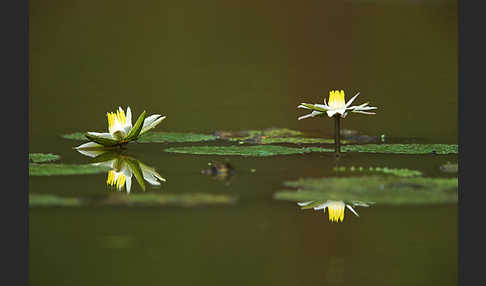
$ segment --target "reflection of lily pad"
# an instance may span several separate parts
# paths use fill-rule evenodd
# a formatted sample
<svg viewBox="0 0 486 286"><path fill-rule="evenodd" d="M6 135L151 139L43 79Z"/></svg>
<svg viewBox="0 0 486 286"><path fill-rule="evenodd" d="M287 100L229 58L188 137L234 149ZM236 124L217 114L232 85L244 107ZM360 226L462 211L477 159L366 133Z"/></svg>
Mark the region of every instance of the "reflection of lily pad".
<svg viewBox="0 0 486 286"><path fill-rule="evenodd" d="M402 169L383 167L364 167L360 166L358 167L350 166L352 167L348 167L340 166L342 167L337 167L333 168L334 171L341 172L358 172L362 173L373 172L379 172L384 174L388 174L403 177L411 177L418 176L422 175L422 172L418 170L412 170L404 168Z"/></svg>
<svg viewBox="0 0 486 286"><path fill-rule="evenodd" d="M58 160L60 157L61 156L49 153L29 153L29 161L33 163L51 162L52 161Z"/></svg>
<svg viewBox="0 0 486 286"><path fill-rule="evenodd" d="M105 172L109 169L103 166L95 166L88 164L77 165L71 164L37 164L33 163L29 165L29 176L40 176L63 175L78 175L93 174Z"/></svg>
<svg viewBox="0 0 486 286"><path fill-rule="evenodd" d="M179 147L175 147L164 149L166 152L190 154L207 155L229 155L252 156L271 156L278 155L301 154L313 152L326 152L332 151L331 149L319 148L315 147L297 148L280 146L270 145L259 145L255 146L199 146Z"/></svg>
<svg viewBox="0 0 486 286"><path fill-rule="evenodd" d="M367 144L365 145L346 145L341 148L343 152L357 152L380 153L408 154L445 154L458 153L458 144Z"/></svg>
<svg viewBox="0 0 486 286"><path fill-rule="evenodd" d="M458 181L457 178L422 178L422 177L410 178L371 176L372 177L329 178L307 179L301 179L294 181L285 182L284 185L288 187L298 188L298 190L285 190L278 192L274 195L275 199L296 201L323 200L333 200L356 201L374 202L378 204L388 204L392 205L411 204L429 204L452 203L457 202Z"/></svg>
<svg viewBox="0 0 486 286"><path fill-rule="evenodd" d="M137 139L137 142L144 143L174 143L195 142L199 142L215 140L218 138L216 136L205 134L189 133L167 132L150 132L144 134ZM84 133L79 132L74 133L62 135L62 137L66 139L77 140L87 140Z"/></svg>
<svg viewBox="0 0 486 286"><path fill-rule="evenodd" d="M29 194L29 205L30 207L45 206L79 206L81 203L79 199L77 198L69 198L48 194Z"/></svg>

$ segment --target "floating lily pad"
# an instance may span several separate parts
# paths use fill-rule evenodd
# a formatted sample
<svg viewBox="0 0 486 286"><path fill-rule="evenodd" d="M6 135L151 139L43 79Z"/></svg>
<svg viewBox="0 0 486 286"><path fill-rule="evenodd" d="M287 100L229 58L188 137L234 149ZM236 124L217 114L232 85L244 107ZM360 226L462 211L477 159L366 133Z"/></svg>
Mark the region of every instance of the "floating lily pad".
<svg viewBox="0 0 486 286"><path fill-rule="evenodd" d="M254 138L247 139L243 141L238 142L244 143L267 144L277 144L281 143L292 144L334 144L334 139L326 138L299 137L252 137ZM347 140L341 140L341 142L343 145L351 142Z"/></svg>
<svg viewBox="0 0 486 286"><path fill-rule="evenodd" d="M95 166L88 164L77 165L73 164L39 164L33 163L29 165L29 176L42 176L65 175L80 175L93 174L105 172L110 169L103 166Z"/></svg>
<svg viewBox="0 0 486 286"><path fill-rule="evenodd" d="M407 154L458 154L458 144L367 144L365 145L346 145L341 147L342 152L356 152L379 153Z"/></svg>
<svg viewBox="0 0 486 286"><path fill-rule="evenodd" d="M119 195L111 196L102 203L107 205L152 206L162 206L166 205L171 206L178 206L189 207L203 205L222 205L236 203L236 197L230 195L222 194L197 193L175 194L137 194L133 194L120 196Z"/></svg>
<svg viewBox="0 0 486 286"><path fill-rule="evenodd" d="M164 132L150 132L144 134L137 139L137 142L144 143L175 143L194 142L198 142L209 141L218 139L218 137L213 135L193 133ZM62 135L63 138L73 140L80 140L87 141L87 139L83 133L79 132L74 133Z"/></svg>
<svg viewBox="0 0 486 286"><path fill-rule="evenodd" d="M267 144L283 143L298 144L315 144L319 143L324 144L334 144L334 138L325 138L303 137L303 132L285 128L268 128L270 129L256 130L230 131L217 131L214 133L218 138L231 141L236 141L242 143ZM351 142L347 140L341 140L341 143L345 144Z"/></svg>
<svg viewBox="0 0 486 286"><path fill-rule="evenodd" d="M245 140L257 136L274 137L272 138L279 137L289 137L302 136L303 132L286 128L267 128L269 129L257 130L252 130L230 131L217 131L213 133L221 139L227 139L232 141L236 141Z"/></svg>
<svg viewBox="0 0 486 286"><path fill-rule="evenodd" d="M33 163L51 162L52 161L58 160L60 157L59 155L48 153L29 153L29 161Z"/></svg>
<svg viewBox="0 0 486 286"><path fill-rule="evenodd" d="M271 156L278 155L301 154L313 152L328 152L333 150L329 149L314 147L297 148L280 146L270 145L258 145L256 146L199 146L179 147L175 147L164 149L166 152L190 154L205 155L229 155L252 156Z"/></svg>
<svg viewBox="0 0 486 286"><path fill-rule="evenodd" d="M29 207L48 206L65 206L70 207L75 206L79 206L81 205L81 201L77 198L62 197L54 195L48 194L29 194Z"/></svg>
<svg viewBox="0 0 486 286"><path fill-rule="evenodd" d="M384 174L388 174L401 177L413 177L422 175L422 172L418 170L412 170L404 168L400 169L384 167L365 167L361 166L355 167L354 166L348 167L340 166L342 167L334 167L333 169L334 171L343 172L358 172L362 173L375 172L379 172Z"/></svg>
<svg viewBox="0 0 486 286"><path fill-rule="evenodd" d="M386 176L372 176L368 177L329 178L307 179L283 182L285 186L299 189L297 190L285 190L275 193L274 198L281 200L299 201L324 200L361 201L368 202L373 202L377 204L404 205L455 203L458 198L458 182L457 178L424 178L420 177L412 178L405 178Z"/></svg>
<svg viewBox="0 0 486 286"><path fill-rule="evenodd" d="M174 143L195 142L199 142L216 140L218 138L213 135L193 133L164 132L152 132L143 135L136 141L142 143Z"/></svg>

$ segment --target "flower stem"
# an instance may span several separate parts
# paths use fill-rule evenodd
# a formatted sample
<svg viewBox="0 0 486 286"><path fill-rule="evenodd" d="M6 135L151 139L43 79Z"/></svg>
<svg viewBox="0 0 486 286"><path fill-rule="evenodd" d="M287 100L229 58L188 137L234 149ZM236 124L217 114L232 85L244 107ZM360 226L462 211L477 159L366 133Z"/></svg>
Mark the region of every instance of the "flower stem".
<svg viewBox="0 0 486 286"><path fill-rule="evenodd" d="M340 149L340 116L338 115L336 115L334 116L335 120L335 152L337 156L339 156L341 152Z"/></svg>

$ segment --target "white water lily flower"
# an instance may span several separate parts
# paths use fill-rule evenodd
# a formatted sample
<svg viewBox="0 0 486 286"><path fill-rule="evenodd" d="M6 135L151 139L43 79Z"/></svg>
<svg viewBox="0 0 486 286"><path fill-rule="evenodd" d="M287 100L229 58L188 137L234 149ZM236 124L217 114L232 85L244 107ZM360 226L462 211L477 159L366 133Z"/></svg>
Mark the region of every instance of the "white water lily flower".
<svg viewBox="0 0 486 286"><path fill-rule="evenodd" d="M145 111L140 115L135 124L132 125L132 115L130 107L127 107L127 112L125 112L120 106L116 112L107 112L108 128L109 132L105 133L93 132L87 132L85 135L88 139L103 146L116 146L125 144L136 139L156 126L167 117L159 114L155 114L145 118ZM75 149L85 148L84 144ZM94 146L86 146L91 148Z"/></svg>
<svg viewBox="0 0 486 286"><path fill-rule="evenodd" d="M347 111L358 113L367 114L376 114L373 112L367 112L370 110L377 109L377 107L368 106L369 102L356 106L350 106L360 93L359 92L354 96L347 102L345 102L345 98L344 91L333 90L329 92L329 103L327 104L324 98L324 104L313 104L303 103L298 106L298 108L302 108L312 110L311 114L307 114L298 118L299 120L311 117L322 116L326 113L328 117L332 117L337 114L343 118L347 115Z"/></svg>
<svg viewBox="0 0 486 286"><path fill-rule="evenodd" d="M357 216L360 217L357 213L352 207L351 205L347 204L343 201L326 200L326 202L320 201L316 201L300 202L296 203L306 209L311 208L315 210L319 210L323 209L325 214L326 208L330 209L329 210L329 220L332 222L342 222L344 218L344 212L346 207L351 211ZM364 203L356 202L358 203L352 203L356 206L363 206L368 207L368 204Z"/></svg>

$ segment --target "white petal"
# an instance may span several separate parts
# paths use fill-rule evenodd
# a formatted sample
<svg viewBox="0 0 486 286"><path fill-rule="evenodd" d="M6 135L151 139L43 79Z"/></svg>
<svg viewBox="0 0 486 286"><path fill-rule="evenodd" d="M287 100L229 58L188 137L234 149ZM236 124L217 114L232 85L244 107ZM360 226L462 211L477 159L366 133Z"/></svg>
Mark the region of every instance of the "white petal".
<svg viewBox="0 0 486 286"><path fill-rule="evenodd" d="M308 107L301 104L302 105L300 105L296 108L312 109Z"/></svg>
<svg viewBox="0 0 486 286"><path fill-rule="evenodd" d="M328 117L332 117L337 113L339 113L335 110L328 110L327 113Z"/></svg>
<svg viewBox="0 0 486 286"><path fill-rule="evenodd" d="M81 149L98 148L103 148L104 146L95 142L89 142L85 143L79 146L75 147L75 149Z"/></svg>
<svg viewBox="0 0 486 286"><path fill-rule="evenodd" d="M146 117L143 123L143 126L144 128L150 126L154 121L158 119L161 115L157 114L156 114Z"/></svg>
<svg viewBox="0 0 486 286"><path fill-rule="evenodd" d="M354 110L351 112L355 113L368 114L373 115L377 113L371 112L360 111Z"/></svg>
<svg viewBox="0 0 486 286"><path fill-rule="evenodd" d="M355 96L354 96L347 102L345 106L347 107L351 105L351 104L360 93L359 91Z"/></svg>
<svg viewBox="0 0 486 286"><path fill-rule="evenodd" d="M302 116L297 119L300 120L311 117L317 116L323 113L323 112L316 111L312 111L312 113L305 115Z"/></svg>
<svg viewBox="0 0 486 286"><path fill-rule="evenodd" d="M131 176L127 176L126 179L126 183L125 181L126 187L127 194L128 193L130 193L131 189Z"/></svg>
<svg viewBox="0 0 486 286"><path fill-rule="evenodd" d="M140 134L141 135L152 129L156 126L163 120L167 117L165 116L164 116L157 118L156 117L162 115L152 115L145 120L141 131Z"/></svg>
<svg viewBox="0 0 486 286"><path fill-rule="evenodd" d="M296 203L300 206L304 206L308 205L313 202L315 201L308 201L306 202L298 202Z"/></svg>
<svg viewBox="0 0 486 286"><path fill-rule="evenodd" d="M130 107L128 105L126 115L126 121L128 125L132 126L132 116Z"/></svg>
<svg viewBox="0 0 486 286"><path fill-rule="evenodd" d="M318 206L314 207L314 210L319 210L323 209L324 210L324 214L326 209L329 205L329 202L327 202Z"/></svg>
<svg viewBox="0 0 486 286"><path fill-rule="evenodd" d="M352 211L355 215L359 217L359 216L355 210L349 205L346 204L346 207Z"/></svg>
<svg viewBox="0 0 486 286"><path fill-rule="evenodd" d="M314 106L324 109L330 109L329 106L328 106L325 104L314 104Z"/></svg>

